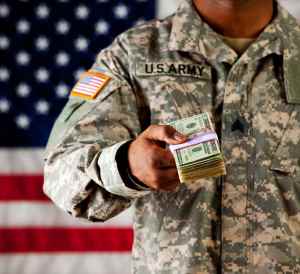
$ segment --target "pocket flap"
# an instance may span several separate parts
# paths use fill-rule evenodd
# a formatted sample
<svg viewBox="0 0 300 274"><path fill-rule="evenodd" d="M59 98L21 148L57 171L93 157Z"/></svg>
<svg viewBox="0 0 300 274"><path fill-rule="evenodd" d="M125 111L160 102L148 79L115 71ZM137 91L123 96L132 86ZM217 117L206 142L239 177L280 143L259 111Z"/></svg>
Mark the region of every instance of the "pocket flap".
<svg viewBox="0 0 300 274"><path fill-rule="evenodd" d="M286 127L276 150L273 155L270 168L274 171L280 172L284 174L290 174L294 175L299 172L299 167L300 151L299 147L300 143L300 138L298 133L300 124L299 113L294 105L294 109L291 114L288 123Z"/></svg>
<svg viewBox="0 0 300 274"><path fill-rule="evenodd" d="M279 173L286 174L286 175L290 174L294 174L294 173L296 169L296 165L292 159L280 159L280 157L277 157L275 153L275 156L272 161L271 164L270 169Z"/></svg>

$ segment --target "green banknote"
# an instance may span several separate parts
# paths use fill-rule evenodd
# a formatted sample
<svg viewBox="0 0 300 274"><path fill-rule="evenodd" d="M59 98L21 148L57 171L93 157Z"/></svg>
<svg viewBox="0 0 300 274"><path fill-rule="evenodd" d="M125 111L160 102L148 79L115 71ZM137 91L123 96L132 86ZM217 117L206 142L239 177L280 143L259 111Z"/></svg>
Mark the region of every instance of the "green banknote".
<svg viewBox="0 0 300 274"><path fill-rule="evenodd" d="M180 166L184 165L201 160L204 160L208 158L213 155L220 154L220 151L217 144L216 140L211 141L213 142L209 142L201 143L187 147L180 149L175 150L176 156L175 160L177 160Z"/></svg>
<svg viewBox="0 0 300 274"><path fill-rule="evenodd" d="M221 152L217 135L214 130L214 128L208 113L201 113L201 114L169 123L172 126L178 131L188 136L187 142L179 145L172 145L169 147L175 159L180 181L183 183L192 183L199 179L206 177L214 177L224 175L226 174L225 163Z"/></svg>
<svg viewBox="0 0 300 274"><path fill-rule="evenodd" d="M196 133L208 131L213 131L213 127L208 113L201 113L201 114L194 116L169 123L172 127L173 127L179 132L188 136L192 135Z"/></svg>

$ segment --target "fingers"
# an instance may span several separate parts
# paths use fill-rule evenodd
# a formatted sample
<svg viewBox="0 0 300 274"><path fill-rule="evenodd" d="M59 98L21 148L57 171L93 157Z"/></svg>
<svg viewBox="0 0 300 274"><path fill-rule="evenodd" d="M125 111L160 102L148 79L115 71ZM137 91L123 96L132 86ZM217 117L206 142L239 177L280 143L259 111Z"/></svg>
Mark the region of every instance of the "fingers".
<svg viewBox="0 0 300 274"><path fill-rule="evenodd" d="M175 191L180 184L179 182L173 182L172 184L168 185L161 189L164 191L171 192Z"/></svg>
<svg viewBox="0 0 300 274"><path fill-rule="evenodd" d="M165 183L178 182L179 182L179 180L178 173L176 168L172 168L168 169L162 170L157 171L157 175L161 181L164 181Z"/></svg>
<svg viewBox="0 0 300 274"><path fill-rule="evenodd" d="M150 153L153 155L147 155L149 156L150 164L151 167L161 169L172 168L176 167L176 163L174 158L170 150L161 148L159 147L155 147L155 149L152 149Z"/></svg>
<svg viewBox="0 0 300 274"><path fill-rule="evenodd" d="M168 144L179 144L185 142L187 139L187 137L176 131L177 130L172 127L167 125L151 125L144 133L146 138L157 141L162 141Z"/></svg>
<svg viewBox="0 0 300 274"><path fill-rule="evenodd" d="M177 132L173 127L164 125L152 125L141 134L129 145L128 152L128 163L131 173L138 179L146 185L153 189L157 190L174 191L179 184L179 179L174 158L170 150L163 148L165 144L179 144L186 141L187 137Z"/></svg>
<svg viewBox="0 0 300 274"><path fill-rule="evenodd" d="M156 190L160 190L171 191L175 190L180 183L179 180L178 174L176 168L170 168L172 169L159 170L155 170L152 174L151 183L151 187Z"/></svg>

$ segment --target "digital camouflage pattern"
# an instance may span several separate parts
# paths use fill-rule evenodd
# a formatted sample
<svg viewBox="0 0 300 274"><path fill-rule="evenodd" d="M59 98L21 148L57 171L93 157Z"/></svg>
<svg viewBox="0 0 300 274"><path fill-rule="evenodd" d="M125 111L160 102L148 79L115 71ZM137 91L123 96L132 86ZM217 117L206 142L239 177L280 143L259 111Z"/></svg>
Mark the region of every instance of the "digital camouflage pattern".
<svg viewBox="0 0 300 274"><path fill-rule="evenodd" d="M191 1L184 0L175 15L161 21L156 20L130 30L119 36L111 46L100 53L93 68L113 78L96 99L89 102L72 96L56 123L49 141L46 157L44 190L57 205L74 216L95 221L105 221L132 205L134 209L134 224L135 238L133 252L133 273L144 274L157 274L272 273L300 273L300 59L300 28L293 17L280 7L275 18L259 37L240 57L222 41L221 37L200 19ZM128 191L117 178L114 155L120 145L136 136L151 124L162 124L200 113L208 111L215 121L225 158L227 177L203 179L189 185L182 184L175 193L155 191Z"/></svg>

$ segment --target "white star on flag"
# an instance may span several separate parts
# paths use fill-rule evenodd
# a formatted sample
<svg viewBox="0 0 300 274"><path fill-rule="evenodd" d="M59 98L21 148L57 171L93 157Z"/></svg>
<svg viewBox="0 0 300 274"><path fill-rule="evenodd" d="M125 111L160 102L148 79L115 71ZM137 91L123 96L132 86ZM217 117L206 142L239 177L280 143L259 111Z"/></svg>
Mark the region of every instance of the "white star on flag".
<svg viewBox="0 0 300 274"><path fill-rule="evenodd" d="M121 4L117 5L114 9L114 13L116 17L116 18L120 19L124 19L128 17L129 10L127 6L123 4Z"/></svg>
<svg viewBox="0 0 300 274"><path fill-rule="evenodd" d="M49 112L49 104L48 102L44 100L41 100L37 102L35 106L36 112L37 110L37 113L45 115L46 114Z"/></svg>
<svg viewBox="0 0 300 274"><path fill-rule="evenodd" d="M101 20L97 22L95 26L95 29L96 33L103 35L107 34L109 30L109 23L108 25L107 21Z"/></svg>
<svg viewBox="0 0 300 274"><path fill-rule="evenodd" d="M16 59L17 63L20 65L28 65L30 61L30 56L27 52L23 51L22 51L18 53L17 52Z"/></svg>
<svg viewBox="0 0 300 274"><path fill-rule="evenodd" d="M5 98L1 99L0 100L0 112L5 113L7 113L10 109L11 105L9 101Z"/></svg>
<svg viewBox="0 0 300 274"><path fill-rule="evenodd" d="M10 13L10 9L9 8L6 4L0 4L0 18L3 18L8 17L9 13Z"/></svg>
<svg viewBox="0 0 300 274"><path fill-rule="evenodd" d="M56 27L56 31L60 34L66 34L68 33L70 29L70 25L68 21L64 20L61 20L57 22Z"/></svg>
<svg viewBox="0 0 300 274"><path fill-rule="evenodd" d="M23 82L22 84L21 82L18 86L17 85L16 92L18 96L23 98L28 97L31 91L30 86L27 84Z"/></svg>
<svg viewBox="0 0 300 274"><path fill-rule="evenodd" d="M79 51L83 51L87 50L88 46L88 41L87 39L83 37L80 37L76 39L75 42L75 48Z"/></svg>
<svg viewBox="0 0 300 274"><path fill-rule="evenodd" d="M48 49L49 45L49 39L45 36L41 36L37 38L35 42L35 45L38 50L43 51Z"/></svg>
<svg viewBox="0 0 300 274"><path fill-rule="evenodd" d="M60 66L65 66L69 63L69 59L70 59L68 54L65 52L59 52L56 56L56 63Z"/></svg>
<svg viewBox="0 0 300 274"><path fill-rule="evenodd" d="M37 80L38 81L43 83L48 81L49 77L49 71L45 68L40 68L36 71L35 76Z"/></svg>
<svg viewBox="0 0 300 274"><path fill-rule="evenodd" d="M0 67L0 81L7 82L5 81L9 80L10 76L10 73L8 69L4 67Z"/></svg>
<svg viewBox="0 0 300 274"><path fill-rule="evenodd" d="M19 128L23 129L27 129L30 125L30 120L27 115L23 114L21 114L17 116L15 120L16 123Z"/></svg>
<svg viewBox="0 0 300 274"><path fill-rule="evenodd" d="M44 19L48 17L49 15L49 11L50 13L48 6L44 4L40 4L37 8L36 11L37 17L41 19Z"/></svg>
<svg viewBox="0 0 300 274"><path fill-rule="evenodd" d="M89 13L89 8L88 10L87 6L83 5L81 5L77 7L75 11L75 14L78 19L86 19L88 17Z"/></svg>
<svg viewBox="0 0 300 274"><path fill-rule="evenodd" d="M3 49L4 50L8 48L10 44L10 43L9 39L5 36L0 36L0 49Z"/></svg>
<svg viewBox="0 0 300 274"><path fill-rule="evenodd" d="M68 94L69 92L69 88L66 84L62 83L60 83L56 88L56 95L61 98L65 98Z"/></svg>
<svg viewBox="0 0 300 274"><path fill-rule="evenodd" d="M21 19L21 20L17 22L16 28L19 33L24 34L29 32L30 30L30 24L27 20L23 19Z"/></svg>

